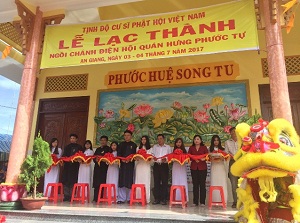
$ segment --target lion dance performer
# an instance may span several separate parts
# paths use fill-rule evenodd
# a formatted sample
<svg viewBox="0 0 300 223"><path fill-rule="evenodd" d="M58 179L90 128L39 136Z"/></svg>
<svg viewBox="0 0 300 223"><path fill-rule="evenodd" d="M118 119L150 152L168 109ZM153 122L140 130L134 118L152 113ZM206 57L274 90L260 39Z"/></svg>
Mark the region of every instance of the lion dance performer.
<svg viewBox="0 0 300 223"><path fill-rule="evenodd" d="M250 126L244 122L236 126L236 130L238 139L239 147L240 148L234 158L235 162L231 168L231 173L236 176L240 177L239 186L237 190L238 198L238 202L237 206L239 210L235 216L237 222L261 223L291 223L300 222L300 149L299 138L293 126L287 121L283 119L275 119L269 123L260 119L258 124Z"/></svg>

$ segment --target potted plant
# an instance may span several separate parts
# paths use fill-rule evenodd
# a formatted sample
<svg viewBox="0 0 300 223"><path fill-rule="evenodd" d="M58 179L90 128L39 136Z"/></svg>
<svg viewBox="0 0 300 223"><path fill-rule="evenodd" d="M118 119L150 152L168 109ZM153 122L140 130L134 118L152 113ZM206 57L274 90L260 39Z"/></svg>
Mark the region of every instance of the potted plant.
<svg viewBox="0 0 300 223"><path fill-rule="evenodd" d="M39 133L34 141L32 155L28 155L24 161L21 167L21 172L19 178L19 182L25 184L27 190L31 196L27 196L26 198L21 198L21 201L24 208L30 210L37 209L41 209L47 199L46 197L39 193L37 193L37 186L39 182L39 178L44 175L45 171L51 166L52 162L51 154L48 143L42 139Z"/></svg>

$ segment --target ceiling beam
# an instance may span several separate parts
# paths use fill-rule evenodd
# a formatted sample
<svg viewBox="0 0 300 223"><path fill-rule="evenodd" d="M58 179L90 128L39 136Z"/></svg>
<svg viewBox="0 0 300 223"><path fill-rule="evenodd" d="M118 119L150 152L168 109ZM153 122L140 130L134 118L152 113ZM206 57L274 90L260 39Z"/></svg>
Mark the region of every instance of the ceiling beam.
<svg viewBox="0 0 300 223"><path fill-rule="evenodd" d="M22 53L25 54L29 51L33 32L33 28L32 24L34 24L35 17L35 13L32 12L32 7L30 7L30 8L26 5L20 0L16 0L15 2L17 6L18 14L20 16L21 20L12 22L21 35L22 37ZM46 26L49 25L60 24L61 22L65 17L65 15L64 10L54 10L56 11L47 12L43 12L44 16L42 19L42 28L41 33L40 44L39 53L42 53L42 49L43 45L45 30Z"/></svg>

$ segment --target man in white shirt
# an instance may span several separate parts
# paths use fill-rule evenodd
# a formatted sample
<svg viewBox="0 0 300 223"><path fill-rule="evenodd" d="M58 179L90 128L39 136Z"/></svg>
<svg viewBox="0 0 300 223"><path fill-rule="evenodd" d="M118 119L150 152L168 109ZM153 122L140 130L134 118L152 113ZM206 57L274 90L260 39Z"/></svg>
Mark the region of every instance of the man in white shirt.
<svg viewBox="0 0 300 223"><path fill-rule="evenodd" d="M237 153L238 149L237 138L235 131L235 127L231 127L229 131L230 131L231 139L227 140L225 143L225 151L231 155L233 156ZM233 200L232 208L236 208L237 200L237 195L236 191L238 186L238 177L235 176L231 174L230 169L233 163L235 162L233 158L232 157L229 163L229 171L228 176L230 180L232 187Z"/></svg>
<svg viewBox="0 0 300 223"><path fill-rule="evenodd" d="M152 203L155 205L161 203L162 205L166 205L168 183L169 171L168 162L167 158L160 158L172 152L170 146L165 144L165 138L163 134L158 134L157 136L157 140L158 144L154 145L152 149L152 153L154 157L159 158L155 160L155 161L153 169L154 183L154 195L155 201Z"/></svg>

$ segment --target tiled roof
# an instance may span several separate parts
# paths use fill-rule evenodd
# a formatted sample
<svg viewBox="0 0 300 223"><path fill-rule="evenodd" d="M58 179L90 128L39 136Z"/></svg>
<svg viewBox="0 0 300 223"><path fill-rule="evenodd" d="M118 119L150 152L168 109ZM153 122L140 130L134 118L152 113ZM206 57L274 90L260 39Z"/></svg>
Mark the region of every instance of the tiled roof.
<svg viewBox="0 0 300 223"><path fill-rule="evenodd" d="M0 152L2 152L9 153L12 139L12 135L2 134L0 134Z"/></svg>

